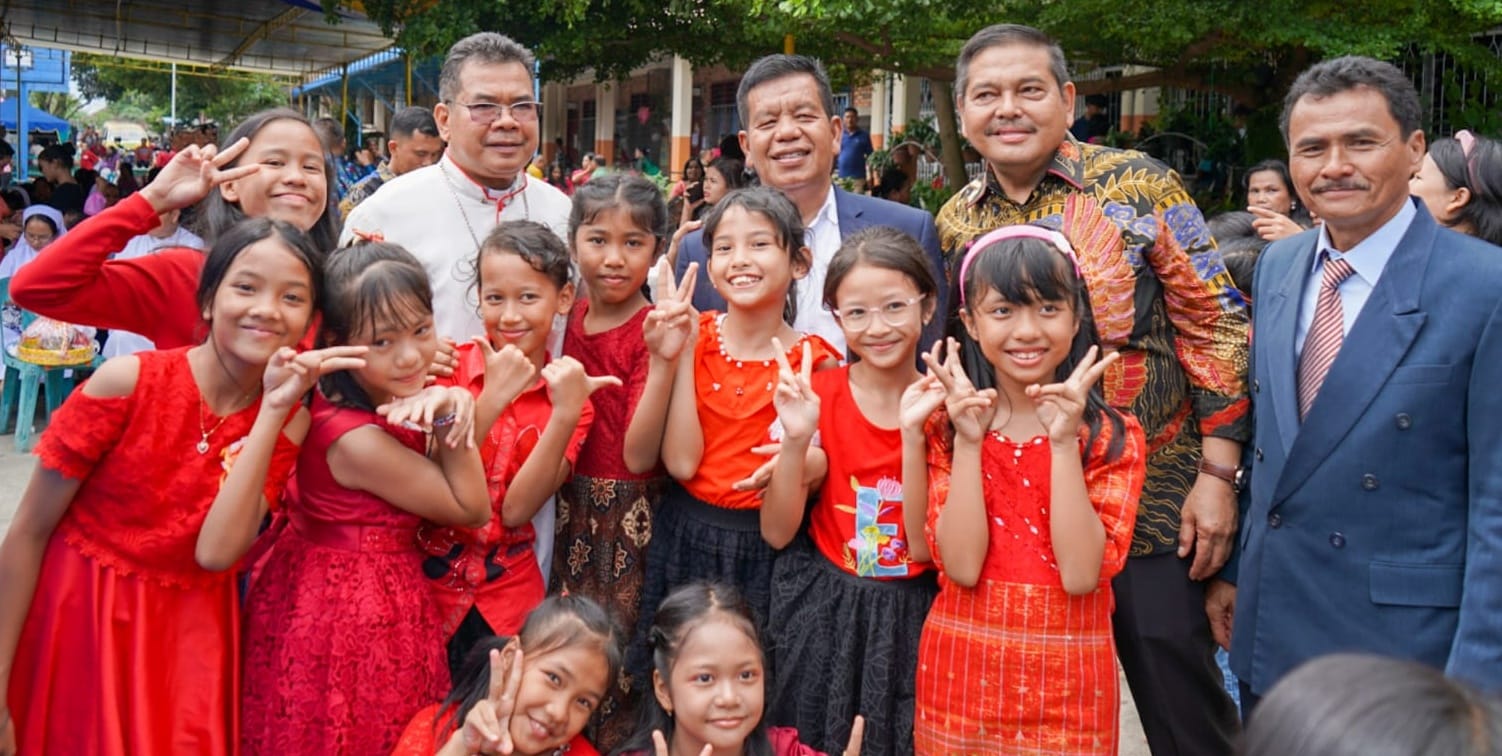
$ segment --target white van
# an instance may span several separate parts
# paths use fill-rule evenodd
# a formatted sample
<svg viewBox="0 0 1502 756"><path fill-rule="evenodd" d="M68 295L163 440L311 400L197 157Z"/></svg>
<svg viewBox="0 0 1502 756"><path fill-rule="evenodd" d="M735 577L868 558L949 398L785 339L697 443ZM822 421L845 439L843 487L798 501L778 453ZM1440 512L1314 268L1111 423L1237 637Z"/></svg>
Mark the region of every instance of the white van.
<svg viewBox="0 0 1502 756"><path fill-rule="evenodd" d="M142 140L150 137L150 135L145 126L137 122L123 121L106 121L102 130L102 137L106 144L112 144L118 141L124 148L133 148L139 145Z"/></svg>

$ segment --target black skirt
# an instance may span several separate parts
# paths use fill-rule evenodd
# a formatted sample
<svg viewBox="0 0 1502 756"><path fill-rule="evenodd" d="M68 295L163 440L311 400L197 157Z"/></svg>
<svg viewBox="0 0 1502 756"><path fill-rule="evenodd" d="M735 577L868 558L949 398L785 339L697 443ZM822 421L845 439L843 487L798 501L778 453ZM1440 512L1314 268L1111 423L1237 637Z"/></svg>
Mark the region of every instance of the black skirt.
<svg viewBox="0 0 1502 756"><path fill-rule="evenodd" d="M655 517L647 553L639 618L627 662L628 670L637 681L651 680L651 661L646 642L659 605L676 588L695 581L717 581L734 585L751 605L758 626L765 630L771 602L773 562L777 554L761 537L759 509L735 510L713 506L695 498L676 483L669 483Z"/></svg>
<svg viewBox="0 0 1502 756"><path fill-rule="evenodd" d="M901 580L880 580L855 576L833 564L802 536L779 555L774 568L770 624L772 635L769 651L775 672L768 702L771 724L796 727L802 742L829 754L843 753L856 714L867 719L862 756L912 755L916 671L922 626L938 588L933 572Z"/></svg>

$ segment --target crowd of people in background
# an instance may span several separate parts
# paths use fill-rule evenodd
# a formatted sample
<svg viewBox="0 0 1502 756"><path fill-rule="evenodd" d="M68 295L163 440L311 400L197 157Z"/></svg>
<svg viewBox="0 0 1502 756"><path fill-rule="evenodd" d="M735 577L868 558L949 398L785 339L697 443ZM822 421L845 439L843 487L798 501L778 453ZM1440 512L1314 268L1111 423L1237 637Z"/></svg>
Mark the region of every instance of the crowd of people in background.
<svg viewBox="0 0 1502 756"><path fill-rule="evenodd" d="M239 122L222 143L50 146L39 155L42 177L0 192L8 329L24 311L107 333L107 359L50 419L33 477L0 550L0 756L37 753L766 754L1117 753L1121 667L1154 754L1357 754L1383 747L1483 756L1502 752L1502 552L1502 307L1502 145L1467 131L1427 140L1412 83L1391 64L1354 56L1315 63L1292 84L1279 123L1289 152L1245 171L1245 209L1204 217L1179 175L1148 155L1105 145L1104 102L1088 97L1081 117L1063 51L1039 29L1001 23L975 32L956 60L955 111L984 168L936 213L902 202L920 153L905 144L866 194L871 141L854 107L839 112L823 65L803 55L767 55L747 67L736 94L741 131L663 177L650 148L541 160L533 53L500 33L478 32L451 47L440 72L438 104L398 111L387 139L350 146L339 121L273 108Z"/></svg>

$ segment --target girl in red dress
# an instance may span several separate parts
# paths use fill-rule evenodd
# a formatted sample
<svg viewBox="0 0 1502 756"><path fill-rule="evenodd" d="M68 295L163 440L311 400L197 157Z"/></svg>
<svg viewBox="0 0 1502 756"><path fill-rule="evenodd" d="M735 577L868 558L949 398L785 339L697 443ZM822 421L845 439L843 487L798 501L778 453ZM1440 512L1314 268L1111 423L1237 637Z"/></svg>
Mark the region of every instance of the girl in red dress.
<svg viewBox="0 0 1502 756"><path fill-rule="evenodd" d="M133 259L111 260L133 238L156 229L163 214L197 205L195 231L209 244L241 219L264 217L284 221L308 233L318 250L334 250L338 229L338 214L329 212L328 187L332 186L332 168L325 163L323 148L307 119L294 110L279 108L253 114L231 131L221 148L190 146L177 153L151 184L77 226L13 278L10 288L11 298L23 308L61 321L142 334L162 350L202 342L200 311L193 295L206 259L202 250L180 247Z"/></svg>
<svg viewBox="0 0 1502 756"><path fill-rule="evenodd" d="M1009 226L979 238L963 258L955 284L961 324L942 364L928 354L929 369L947 391L946 409L954 428L951 475L939 487L926 518L932 556L941 570L940 591L925 624L920 644L914 741L916 753L1116 754L1119 702L1111 625L1111 581L1126 560L1145 468L1145 441L1137 421L1106 406L1096 383L1116 354L1097 360L1098 342L1084 282L1069 243L1061 234L1033 226Z"/></svg>
<svg viewBox="0 0 1502 756"><path fill-rule="evenodd" d="M442 610L450 670L456 680L462 673L464 660L476 642L496 634L514 635L544 596L544 581L533 547L536 535L531 521L569 477L595 416L589 396L602 387L622 385L616 376L593 377L571 356L549 361L547 341L555 317L568 314L575 300L568 252L556 234L538 222L516 221L499 224L483 241L476 259L478 297L486 334L458 347L455 374L439 383L464 387L476 397L475 437L485 469L490 502L482 526L470 529L424 524L418 537L428 557L422 566Z"/></svg>
<svg viewBox="0 0 1502 756"><path fill-rule="evenodd" d="M631 426L635 406L647 390L650 356L642 331L653 308L643 291L653 264L666 247L667 211L660 191L648 180L631 174L610 174L587 183L574 194L569 236L586 295L570 314L563 350L593 375L614 375L625 385L605 389L591 396L596 420L581 452L576 469L559 494L558 537L554 550L552 587L599 601L623 627L634 628L639 610L644 561L654 515L666 480L655 444L641 442L642 424ZM601 706L597 741L608 747L623 739L634 725L629 677L621 676ZM650 389L666 394L670 387L658 386Z"/></svg>
<svg viewBox="0 0 1502 756"><path fill-rule="evenodd" d="M721 583L693 582L678 588L657 608L649 642L653 666L651 696L644 696L641 724L629 742L616 752L616 756L667 756L671 754L696 754L712 756L820 756L824 753L800 742L796 728L767 726L764 715L767 690L764 646L750 605L734 587ZM860 756L864 719L856 717L843 756Z"/></svg>
<svg viewBox="0 0 1502 756"><path fill-rule="evenodd" d="M218 571L234 563L213 559L217 544L201 541L201 529L212 506L261 511L278 498L310 421L299 400L321 370L358 365L357 350L307 353L293 358L289 347L303 337L321 290L321 254L305 234L285 223L257 218L224 233L205 259L197 302L209 339L196 347L124 356L109 361L62 406L37 447L39 462L0 550L0 714L0 753L44 754L235 753L239 737L239 609L233 572Z"/></svg>
<svg viewBox="0 0 1502 756"><path fill-rule="evenodd" d="M598 752L582 733L619 672L621 660L620 638L614 622L598 604L582 596L556 595L543 601L529 614L519 634L509 639L497 636L482 640L472 651L463 672L443 702L426 707L413 718L391 756L465 756L478 752L508 752L518 756L565 754L569 756L598 756Z"/></svg>
<svg viewBox="0 0 1502 756"><path fill-rule="evenodd" d="M312 424L295 472L296 495L247 592L243 751L248 754L388 753L414 711L443 692L446 680L439 616L421 576L416 534L420 520L475 526L489 518L489 506L479 454L470 439L475 403L467 390L424 386L437 346L427 276L416 259L395 244L365 243L337 252L326 267L328 294L319 335L320 344L368 346L363 368L323 377L312 404ZM251 534L260 511L233 517Z"/></svg>
<svg viewBox="0 0 1502 756"><path fill-rule="evenodd" d="M922 331L936 309L938 287L922 249L912 237L890 228L875 227L846 238L828 268L824 296L858 362L810 376L806 361L800 374L783 369L774 398L782 447L761 507L761 532L769 544L781 550L774 567L770 633L774 670L772 721L797 727L803 739L829 751L848 739L848 723L859 713L872 725L863 745L866 756L910 754L918 638L937 588L922 537L921 512L927 508L928 480L925 427L944 401L943 386L920 375L915 366ZM905 528L903 494L916 496L917 528ZM808 482L806 454L820 461L828 471ZM816 494L806 534L802 533L810 490Z"/></svg>
<svg viewBox="0 0 1502 756"><path fill-rule="evenodd" d="M729 193L704 220L703 237L709 246L709 278L727 302L727 313L695 313L690 305L693 276L685 276L682 291L667 281L654 314L646 321L645 340L653 355L645 389L632 423L641 427L650 449L660 445L664 466L678 484L670 487L653 525L653 539L648 551L637 637L628 658L628 671L640 680L650 673L650 662L642 652L655 608L674 587L696 580L725 581L737 587L750 603L758 622L765 622L769 612L775 551L760 536L761 492L752 479L767 460L752 450L761 445L777 414L772 402L780 354L796 368L807 358L818 368L837 366L840 355L826 340L793 330L794 282L806 274L810 258L799 213L790 200L776 190L758 187Z"/></svg>

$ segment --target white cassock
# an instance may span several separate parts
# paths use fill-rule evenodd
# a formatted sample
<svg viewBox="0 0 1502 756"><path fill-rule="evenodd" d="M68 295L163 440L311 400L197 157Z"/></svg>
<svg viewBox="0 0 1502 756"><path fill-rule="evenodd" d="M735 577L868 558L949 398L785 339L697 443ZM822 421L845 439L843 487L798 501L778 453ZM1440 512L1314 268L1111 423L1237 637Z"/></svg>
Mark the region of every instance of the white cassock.
<svg viewBox="0 0 1502 756"><path fill-rule="evenodd" d="M474 264L480 243L500 221L529 220L545 224L565 241L572 200L547 182L532 180L523 173L516 179L523 184L520 190L490 190L471 180L446 153L439 163L398 176L353 209L345 223L339 245L344 246L358 237L375 234L410 251L425 267L432 287L435 323L439 336L463 343L484 332L474 285ZM535 551L546 584L551 566L556 520L555 498L549 498L532 520L536 532ZM550 353L556 356L561 352L564 318L557 318L548 341Z"/></svg>

